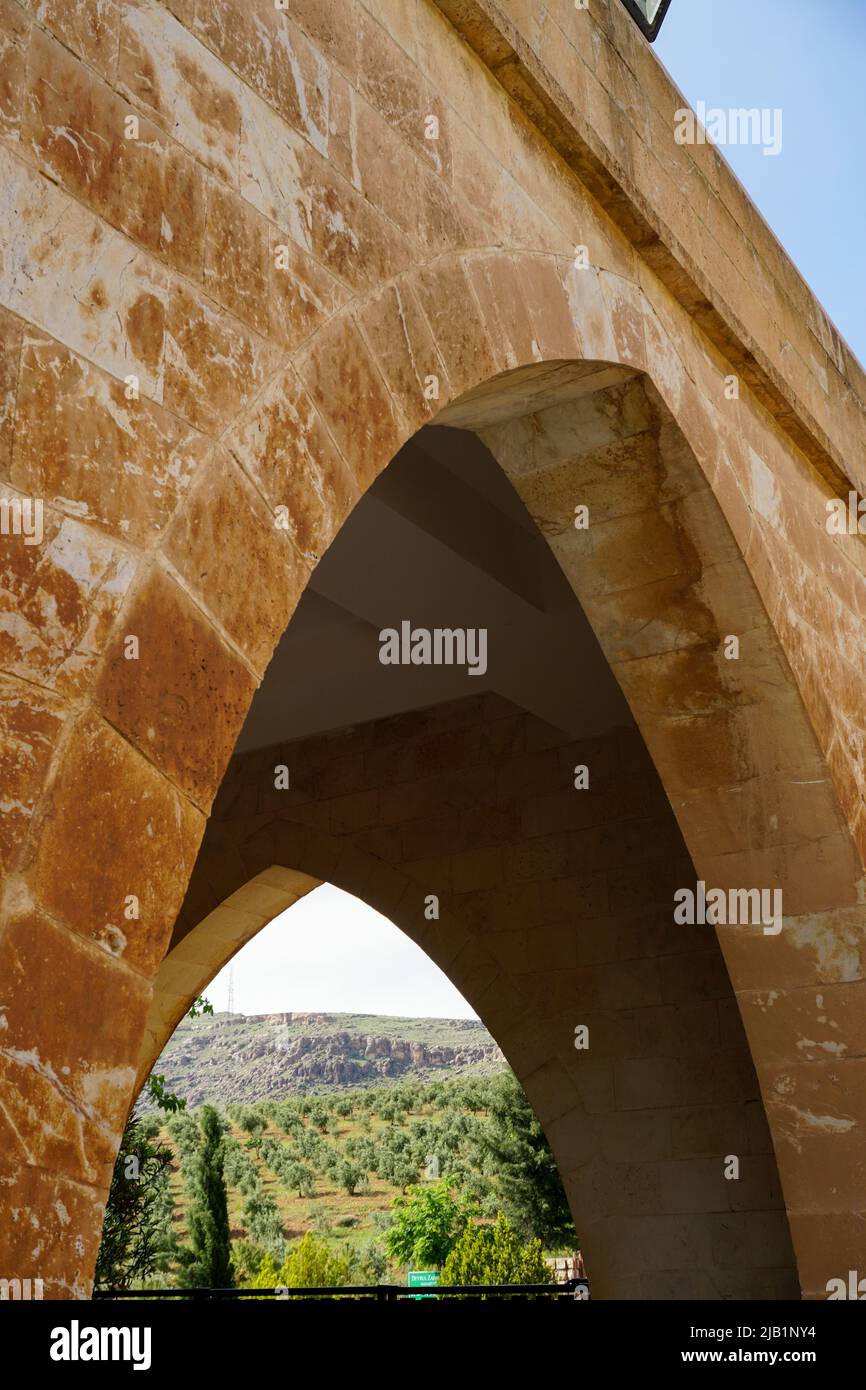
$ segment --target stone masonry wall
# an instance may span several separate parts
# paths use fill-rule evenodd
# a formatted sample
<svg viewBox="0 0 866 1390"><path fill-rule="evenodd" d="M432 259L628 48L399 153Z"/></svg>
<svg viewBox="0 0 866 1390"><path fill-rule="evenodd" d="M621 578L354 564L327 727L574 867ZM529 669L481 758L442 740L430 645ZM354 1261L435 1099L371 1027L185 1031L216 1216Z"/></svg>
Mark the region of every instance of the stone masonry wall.
<svg viewBox="0 0 866 1390"><path fill-rule="evenodd" d="M775 941L732 930L720 934L773 1130L803 1291L821 1297L827 1280L861 1264L866 1100L864 1077L864 719L866 556L861 535L828 535L825 505L862 467L862 374L716 156L678 151L663 115L678 95L614 0L594 0L586 31L563 0L540 28L525 1L339 0L107 0L0 0L0 764L4 780L0 840L0 1195L4 1274L40 1277L55 1297L87 1293L109 1181L159 971L216 795L251 699L313 567L364 490L410 436L433 416L482 431L521 418L519 448L491 447L534 505L625 689L699 872L725 885L782 887L790 925ZM564 411L585 427L574 382L612 367L645 379L678 436L700 507L642 488L636 532L625 491L601 531L568 534L563 517L594 477L569 450ZM740 664L723 664L718 640L733 631L744 639ZM15 507L40 503L39 536L15 524Z"/></svg>
<svg viewBox="0 0 866 1390"><path fill-rule="evenodd" d="M712 927L675 925L671 909L675 887L695 881L694 868L652 761L635 728L575 742L496 696L481 696L235 757L223 783L165 965L185 940L214 941L213 970L219 966L219 938L207 916L244 909L243 886L275 864L335 883L388 915L442 967L492 1031L529 1096L555 1151L577 1225L595 1296L658 1298L796 1298L796 1274L770 1135L739 1011ZM740 1158L740 1180L724 1179L726 1155ZM275 790L276 767L289 768L291 789ZM589 768L589 789L574 789L577 764ZM589 1048L575 1047L575 1028L589 1027ZM148 1066L166 1040L164 1034L148 1041ZM438 897L438 918L428 918L424 900Z"/></svg>

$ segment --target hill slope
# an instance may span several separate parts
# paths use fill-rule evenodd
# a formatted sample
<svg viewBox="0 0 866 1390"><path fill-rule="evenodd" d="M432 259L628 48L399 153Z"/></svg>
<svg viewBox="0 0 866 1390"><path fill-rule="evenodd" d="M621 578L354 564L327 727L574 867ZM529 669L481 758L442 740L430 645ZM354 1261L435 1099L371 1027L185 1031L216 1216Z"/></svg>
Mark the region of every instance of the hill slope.
<svg viewBox="0 0 866 1390"><path fill-rule="evenodd" d="M190 1107L205 1103L251 1103L315 1091L328 1092L386 1083L410 1076L423 1080L492 1075L507 1066L501 1051L481 1023L473 1020L412 1019L344 1014L287 1013L253 1016L220 1014L182 1021L153 1069L164 1076L167 1089L187 1099Z"/></svg>

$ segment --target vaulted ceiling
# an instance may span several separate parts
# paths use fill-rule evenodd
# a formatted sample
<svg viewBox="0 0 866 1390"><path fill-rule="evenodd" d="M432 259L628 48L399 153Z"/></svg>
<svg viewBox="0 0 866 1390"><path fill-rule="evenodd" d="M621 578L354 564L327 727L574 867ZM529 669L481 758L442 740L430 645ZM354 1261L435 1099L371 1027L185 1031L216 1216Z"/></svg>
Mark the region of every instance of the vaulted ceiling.
<svg viewBox="0 0 866 1390"><path fill-rule="evenodd" d="M364 496L317 567L253 703L237 748L248 749L492 690L566 732L589 736L632 721L629 711L583 613L546 542L496 461L476 435L456 427L427 426L404 448ZM381 666L379 632L404 620L421 627L485 627L488 631L488 672L475 677L458 667Z"/></svg>

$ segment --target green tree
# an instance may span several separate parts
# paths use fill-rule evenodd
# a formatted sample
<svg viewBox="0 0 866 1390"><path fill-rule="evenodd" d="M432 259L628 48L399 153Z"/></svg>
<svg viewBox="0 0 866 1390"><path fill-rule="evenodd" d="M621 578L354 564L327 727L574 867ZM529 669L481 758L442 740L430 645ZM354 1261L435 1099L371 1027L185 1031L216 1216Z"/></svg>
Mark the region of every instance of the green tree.
<svg viewBox="0 0 866 1390"><path fill-rule="evenodd" d="M313 1196L315 1192L315 1180L312 1171L305 1164L295 1161L290 1161L281 1171L281 1175L287 1187L298 1192L298 1198Z"/></svg>
<svg viewBox="0 0 866 1390"><path fill-rule="evenodd" d="M167 1123L167 1128L172 1139L175 1142L185 1176L189 1175L189 1167L198 1150L201 1134L195 1118L183 1109L171 1115Z"/></svg>
<svg viewBox="0 0 866 1390"><path fill-rule="evenodd" d="M229 1288L233 1286L233 1273L224 1170L224 1154L223 1123L214 1107L204 1105L200 1113L201 1141L192 1166L190 1186L192 1201L188 1217L190 1249L179 1279L181 1287Z"/></svg>
<svg viewBox="0 0 866 1390"><path fill-rule="evenodd" d="M232 1258L238 1284L247 1285L256 1277L263 1261L267 1256L267 1251L245 1240L239 1240L232 1243Z"/></svg>
<svg viewBox="0 0 866 1390"><path fill-rule="evenodd" d="M523 1245L505 1214L500 1211L493 1225L481 1225L468 1220L445 1261L440 1276L440 1282L444 1285L516 1284L545 1284L553 1282L553 1272L545 1262L541 1243L537 1238Z"/></svg>
<svg viewBox="0 0 866 1390"><path fill-rule="evenodd" d="M307 1232L294 1250L289 1253L279 1270L270 1254L262 1262L257 1275L251 1282L253 1287L264 1288L286 1287L293 1288L340 1287L348 1282L349 1266L347 1261L331 1254L325 1241Z"/></svg>
<svg viewBox="0 0 866 1390"><path fill-rule="evenodd" d="M352 1196L361 1182L365 1175L362 1169L358 1164L343 1158L338 1164L335 1175L338 1182L348 1195Z"/></svg>
<svg viewBox="0 0 866 1390"><path fill-rule="evenodd" d="M405 1195L410 1186L417 1184L419 1173L417 1163L405 1156L399 1155L393 1159L390 1171L390 1181Z"/></svg>
<svg viewBox="0 0 866 1390"><path fill-rule="evenodd" d="M567 1244L574 1248L577 1240L567 1201L555 1161L542 1129L520 1085L511 1072L492 1079L487 1097L489 1113L486 1120L479 1122L475 1134L476 1166L495 1175L500 1205L521 1238L537 1237L547 1249Z"/></svg>
<svg viewBox="0 0 866 1390"><path fill-rule="evenodd" d="M362 1135L348 1137L343 1146L343 1150L346 1156L356 1162L366 1172L374 1171L377 1164L377 1147L372 1139Z"/></svg>
<svg viewBox="0 0 866 1390"><path fill-rule="evenodd" d="M466 1210L455 1197L447 1180L443 1180L435 1184L425 1186L411 1185L406 1196L395 1198L392 1204L394 1219L385 1236L385 1246L388 1254L404 1265L439 1266L443 1265L466 1220Z"/></svg>
<svg viewBox="0 0 866 1390"><path fill-rule="evenodd" d="M238 1127L253 1136L261 1136L266 1126L266 1121L259 1111L253 1107L242 1107L237 1118Z"/></svg>
<svg viewBox="0 0 866 1390"><path fill-rule="evenodd" d="M284 1234L278 1208L273 1198L266 1194L259 1184L249 1196L243 1210L243 1219L252 1240L266 1249L282 1247L284 1240Z"/></svg>
<svg viewBox="0 0 866 1390"><path fill-rule="evenodd" d="M170 1149L152 1144L144 1122L132 1116L127 1122L113 1173L95 1271L96 1286L100 1289L126 1289L137 1287L168 1259L172 1237L165 1221L166 1204L170 1202L167 1179L172 1159Z"/></svg>
<svg viewBox="0 0 866 1390"><path fill-rule="evenodd" d="M313 1103L310 1112L310 1119L312 1124L323 1134L327 1133L329 1129L331 1121L331 1116L327 1107L323 1101L318 1100Z"/></svg>

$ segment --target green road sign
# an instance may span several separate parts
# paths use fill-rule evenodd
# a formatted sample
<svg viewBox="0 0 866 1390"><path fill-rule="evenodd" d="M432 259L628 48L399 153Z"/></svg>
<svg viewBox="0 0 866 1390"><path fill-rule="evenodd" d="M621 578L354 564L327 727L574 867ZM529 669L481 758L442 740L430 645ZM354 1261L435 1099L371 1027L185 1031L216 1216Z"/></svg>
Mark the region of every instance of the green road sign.
<svg viewBox="0 0 866 1390"><path fill-rule="evenodd" d="M438 1285L439 1279L439 1273L435 1270L429 1270L427 1271L409 1271L407 1281L409 1287L428 1287ZM420 1298L433 1298L436 1294L418 1294L413 1297Z"/></svg>

